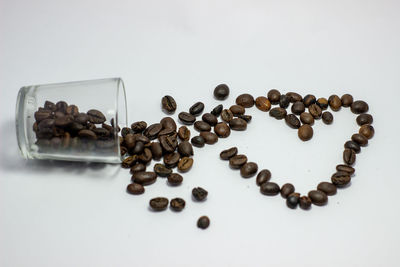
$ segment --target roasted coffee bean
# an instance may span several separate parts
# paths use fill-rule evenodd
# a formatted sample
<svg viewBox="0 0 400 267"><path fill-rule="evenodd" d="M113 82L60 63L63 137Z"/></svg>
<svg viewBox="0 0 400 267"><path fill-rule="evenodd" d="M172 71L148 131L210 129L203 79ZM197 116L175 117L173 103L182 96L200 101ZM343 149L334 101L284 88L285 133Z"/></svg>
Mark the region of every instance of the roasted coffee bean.
<svg viewBox="0 0 400 267"><path fill-rule="evenodd" d="M238 118L233 118L229 123L230 128L233 130L239 131L243 131L246 130L247 126L247 122L245 120Z"/></svg>
<svg viewBox="0 0 400 267"><path fill-rule="evenodd" d="M90 130L94 130L96 127L96 125L90 122L89 121L86 125L86 129Z"/></svg>
<svg viewBox="0 0 400 267"><path fill-rule="evenodd" d="M347 185L351 180L351 179L350 175L346 172L339 172L341 171L334 173L331 178L332 183L336 186L339 187L343 187Z"/></svg>
<svg viewBox="0 0 400 267"><path fill-rule="evenodd" d="M232 157L236 155L237 155L238 151L237 147L231 147L231 148L224 150L220 153L220 158L223 160L228 160Z"/></svg>
<svg viewBox="0 0 400 267"><path fill-rule="evenodd" d="M308 194L308 196L311 200L313 204L318 206L322 206L326 204L328 200L327 196L324 192L317 190L311 190Z"/></svg>
<svg viewBox="0 0 400 267"><path fill-rule="evenodd" d="M196 147L203 147L205 144L205 140L202 136L198 135L200 136L194 136L191 140L192 145Z"/></svg>
<svg viewBox="0 0 400 267"><path fill-rule="evenodd" d="M310 94L306 95L303 99L303 102L306 108L307 107L308 107L313 104L316 103L316 97L314 95Z"/></svg>
<svg viewBox="0 0 400 267"><path fill-rule="evenodd" d="M143 186L143 185L136 183L132 183L127 186L127 192L131 194L136 195L143 194L145 191L144 187Z"/></svg>
<svg viewBox="0 0 400 267"><path fill-rule="evenodd" d="M357 116L356 121L359 126L361 126L365 124L371 124L373 123L373 119L372 115L368 114L364 114L366 113L362 114L361 114Z"/></svg>
<svg viewBox="0 0 400 267"><path fill-rule="evenodd" d="M291 183L287 183L283 185L280 190L280 193L283 198L286 198L291 194L295 192L295 188Z"/></svg>
<svg viewBox="0 0 400 267"><path fill-rule="evenodd" d="M160 124L161 124L163 129L173 129L171 130L176 131L177 127L176 123L174 119L170 117L164 117L164 118L160 120Z"/></svg>
<svg viewBox="0 0 400 267"><path fill-rule="evenodd" d="M355 153L360 153L361 149L358 143L357 143L353 141L347 141L344 145L345 148L348 148L354 150Z"/></svg>
<svg viewBox="0 0 400 267"><path fill-rule="evenodd" d="M325 98L319 98L318 100L317 98L316 104L323 110L327 109L329 105L328 100Z"/></svg>
<svg viewBox="0 0 400 267"><path fill-rule="evenodd" d="M99 139L95 141L96 147L98 147L100 149L111 149L113 148L115 144L113 140L111 139Z"/></svg>
<svg viewBox="0 0 400 267"><path fill-rule="evenodd" d="M176 137L174 136L160 136L159 139L160 143L162 147L165 152L171 152L175 151L176 147L178 146L178 142Z"/></svg>
<svg viewBox="0 0 400 267"><path fill-rule="evenodd" d="M195 200L199 201L203 201L208 196L208 192L204 189L200 187L197 187L192 189L192 194Z"/></svg>
<svg viewBox="0 0 400 267"><path fill-rule="evenodd" d="M210 131L211 129L211 127L207 122L203 121L197 121L194 123L194 127L197 131L201 132L202 131Z"/></svg>
<svg viewBox="0 0 400 267"><path fill-rule="evenodd" d="M347 165L341 164L340 164L336 166L336 170L339 172L346 172L350 175L353 175L355 171L356 170L352 167Z"/></svg>
<svg viewBox="0 0 400 267"><path fill-rule="evenodd" d="M110 137L110 132L107 130L103 128L97 128L92 131L97 135L98 138L102 138L102 139Z"/></svg>
<svg viewBox="0 0 400 267"><path fill-rule="evenodd" d="M45 119L41 121L37 124L37 130L42 131L47 129L51 129L54 125L55 124L55 120L53 119Z"/></svg>
<svg viewBox="0 0 400 267"><path fill-rule="evenodd" d="M232 105L229 109L235 117L236 116L243 115L245 112L245 108L243 106L239 105Z"/></svg>
<svg viewBox="0 0 400 267"><path fill-rule="evenodd" d="M138 155L142 153L143 153L145 146L144 148L144 143L140 141L139 141L137 142L136 142L133 148L129 150L130 154L134 154Z"/></svg>
<svg viewBox="0 0 400 267"><path fill-rule="evenodd" d="M219 100L223 100L227 98L229 94L230 91L228 86L225 84L220 84L215 88L213 94L214 92L214 97Z"/></svg>
<svg viewBox="0 0 400 267"><path fill-rule="evenodd" d="M103 123L102 125L102 129L103 128L109 131L111 135L114 135L116 133L116 129L110 125Z"/></svg>
<svg viewBox="0 0 400 267"><path fill-rule="evenodd" d="M47 130L52 130L53 136L58 137L63 136L65 133L64 129L59 127L54 127L50 129L48 128L49 129L44 129L41 131L39 132L47 132ZM46 131L43 131L44 130Z"/></svg>
<svg viewBox="0 0 400 267"><path fill-rule="evenodd" d="M218 136L215 134L211 132L201 132L200 135L204 140L206 144L215 144L218 140Z"/></svg>
<svg viewBox="0 0 400 267"><path fill-rule="evenodd" d="M152 155L151 150L147 147L145 147L142 154L139 155L139 160L142 162L147 164L148 163L152 160Z"/></svg>
<svg viewBox="0 0 400 267"><path fill-rule="evenodd" d="M290 114L285 117L285 121L288 126L294 129L298 129L301 125L300 121L297 117L297 116L293 114Z"/></svg>
<svg viewBox="0 0 400 267"><path fill-rule="evenodd" d="M178 146L178 151L182 158L183 157L189 157L193 155L193 148L189 141L182 141Z"/></svg>
<svg viewBox="0 0 400 267"><path fill-rule="evenodd" d="M301 196L299 201L299 205L303 210L307 210L310 209L312 203L311 199L307 196Z"/></svg>
<svg viewBox="0 0 400 267"><path fill-rule="evenodd" d="M156 174L161 177L167 177L170 173L171 175L172 171L171 169L166 167L164 164L158 163L154 165L153 169Z"/></svg>
<svg viewBox="0 0 400 267"><path fill-rule="evenodd" d="M60 101L56 103L56 110L61 112L64 113L65 113L68 106L68 104L64 101Z"/></svg>
<svg viewBox="0 0 400 267"><path fill-rule="evenodd" d="M271 103L272 104L278 104L280 99L281 94L280 93L277 89L271 89L267 94L267 96L269 100Z"/></svg>
<svg viewBox="0 0 400 267"><path fill-rule="evenodd" d="M287 207L292 208L290 209L295 209L297 206L300 200L300 194L298 193L292 193L287 197L286 202Z"/></svg>
<svg viewBox="0 0 400 267"><path fill-rule="evenodd" d="M175 186L180 185L182 183L183 179L182 175L181 175L177 173L172 173L168 175L167 178L169 184Z"/></svg>
<svg viewBox="0 0 400 267"><path fill-rule="evenodd" d="M258 165L256 163L252 162L246 162L240 169L240 173L243 178L248 178L253 176L257 173L258 169Z"/></svg>
<svg viewBox="0 0 400 267"><path fill-rule="evenodd" d="M130 156L124 159L121 164L123 168L130 168L138 161L138 157L137 155L133 155L131 156Z"/></svg>
<svg viewBox="0 0 400 267"><path fill-rule="evenodd" d="M290 102L290 97L286 96L288 95L283 94L280 96L279 105L281 108L285 108L285 109L289 106Z"/></svg>
<svg viewBox="0 0 400 267"><path fill-rule="evenodd" d="M134 135L133 134L133 133L132 129L131 129L127 127L123 127L121 131L121 136L125 138L128 134Z"/></svg>
<svg viewBox="0 0 400 267"><path fill-rule="evenodd" d="M181 172L186 172L190 170L193 164L193 159L189 157L182 157L178 163L178 170Z"/></svg>
<svg viewBox="0 0 400 267"><path fill-rule="evenodd" d="M73 117L70 115L66 115L61 117L56 118L54 124L56 125L54 126L62 127L66 127L73 122Z"/></svg>
<svg viewBox="0 0 400 267"><path fill-rule="evenodd" d="M66 109L66 114L74 116L74 117L78 115L79 114L79 110L77 106L75 105L69 105Z"/></svg>
<svg viewBox="0 0 400 267"><path fill-rule="evenodd" d="M214 126L214 131L217 135L217 136L221 138L225 138L229 136L230 134L230 127L225 122L221 122Z"/></svg>
<svg viewBox="0 0 400 267"><path fill-rule="evenodd" d="M195 116L197 116L201 114L203 112L204 108L204 103L200 102L197 102L191 106L189 110L189 113Z"/></svg>
<svg viewBox="0 0 400 267"><path fill-rule="evenodd" d="M242 119L248 123L251 121L252 117L251 115L238 115L237 117L241 119Z"/></svg>
<svg viewBox="0 0 400 267"><path fill-rule="evenodd" d="M295 103L296 102L301 101L303 100L301 95L297 94L299 93L292 92L289 92L285 94L290 98L291 103Z"/></svg>
<svg viewBox="0 0 400 267"><path fill-rule="evenodd" d="M168 113L172 113L176 111L177 105L173 97L169 95L167 95L163 97L161 101L162 109Z"/></svg>
<svg viewBox="0 0 400 267"><path fill-rule="evenodd" d="M224 109L221 114L221 119L226 122L229 123L233 118L233 113L228 109Z"/></svg>
<svg viewBox="0 0 400 267"><path fill-rule="evenodd" d="M353 98L352 95L348 94L344 94L341 98L342 106L345 107L350 107L353 102Z"/></svg>
<svg viewBox="0 0 400 267"><path fill-rule="evenodd" d="M339 111L342 105L341 100L337 95L331 95L328 99L328 100L329 105L333 111Z"/></svg>
<svg viewBox="0 0 400 267"><path fill-rule="evenodd" d="M129 150L133 149L136 143L136 142L135 138L133 134L127 134L124 138L124 143L128 150Z"/></svg>
<svg viewBox="0 0 400 267"><path fill-rule="evenodd" d="M173 129L171 128L167 128L162 130L158 133L158 137L159 137L163 135L175 135L176 133L177 132Z"/></svg>
<svg viewBox="0 0 400 267"><path fill-rule="evenodd" d="M149 203L150 207L155 211L162 211L166 209L168 207L169 201L167 198L163 197L157 197L152 199L151 199Z"/></svg>
<svg viewBox="0 0 400 267"><path fill-rule="evenodd" d="M149 172L144 171L140 172L137 172L133 173L132 177L132 181L135 183L136 183L146 186L144 185L149 185L154 183L155 182L157 178L157 174L154 172Z"/></svg>
<svg viewBox="0 0 400 267"><path fill-rule="evenodd" d="M88 111L87 114L89 118L89 121L95 124L100 124L106 121L106 118L103 113L98 110L92 109Z"/></svg>
<svg viewBox="0 0 400 267"><path fill-rule="evenodd" d="M221 113L223 109L223 105L221 104L219 105L218 105L214 108L213 109L210 113L215 116L218 117Z"/></svg>
<svg viewBox="0 0 400 267"><path fill-rule="evenodd" d="M300 114L300 119L303 124L313 125L314 123L314 118L311 114L307 112L304 112Z"/></svg>
<svg viewBox="0 0 400 267"><path fill-rule="evenodd" d="M247 158L246 156L242 154L239 154L234 156L229 159L229 164L231 168L235 169L239 169L247 162Z"/></svg>
<svg viewBox="0 0 400 267"><path fill-rule="evenodd" d="M344 163L346 163L348 165L353 165L356 159L356 153L351 149L346 148L343 153L343 157Z"/></svg>
<svg viewBox="0 0 400 267"><path fill-rule="evenodd" d="M249 108L254 106L254 97L251 95L246 93L239 95L236 99L236 104L242 106L246 108Z"/></svg>
<svg viewBox="0 0 400 267"><path fill-rule="evenodd" d="M197 224L197 226L198 228L205 229L209 227L210 223L210 221L208 217L206 216L202 216L198 219Z"/></svg>
<svg viewBox="0 0 400 267"><path fill-rule="evenodd" d="M149 126L144 130L143 135L147 137L151 140L156 139L158 135L162 129L163 128L161 124L160 123L156 123Z"/></svg>
<svg viewBox="0 0 400 267"><path fill-rule="evenodd" d="M175 211L182 211L184 209L185 205L185 201L181 198L175 198L171 200L170 204L171 208Z"/></svg>
<svg viewBox="0 0 400 267"><path fill-rule="evenodd" d="M265 182L261 184L260 188L260 192L265 195L272 196L279 194L280 190L279 185L273 182Z"/></svg>
<svg viewBox="0 0 400 267"><path fill-rule="evenodd" d="M368 124L364 124L366 125L362 125L359 130L359 134L363 135L364 136L368 139L371 139L374 135L374 130L373 126L372 126Z"/></svg>
<svg viewBox="0 0 400 267"><path fill-rule="evenodd" d="M171 168L173 168L177 166L180 159L180 154L176 152L174 152L172 153L166 154L163 159L163 161L166 167Z"/></svg>
<svg viewBox="0 0 400 267"><path fill-rule="evenodd" d="M325 124L330 125L328 124L332 124L333 120L333 117L332 113L328 112L330 111L326 111L322 113L322 120Z"/></svg>
<svg viewBox="0 0 400 267"><path fill-rule="evenodd" d="M151 151L152 153L153 159L157 160L161 159L163 152L161 144L158 142L152 142L150 146Z"/></svg>
<svg viewBox="0 0 400 267"><path fill-rule="evenodd" d="M311 139L313 135L313 130L311 126L307 124L303 124L298 130L298 137L303 141L307 141Z"/></svg>
<svg viewBox="0 0 400 267"><path fill-rule="evenodd" d="M147 127L147 123L144 121L139 121L135 122L131 124L131 128L134 133L140 133L144 131Z"/></svg>
<svg viewBox="0 0 400 267"><path fill-rule="evenodd" d="M128 153L128 149L126 147L122 146L120 146L120 155L123 156L127 153Z"/></svg>
<svg viewBox="0 0 400 267"><path fill-rule="evenodd" d="M275 107L277 108L272 108L269 113L270 116L275 118L276 119L280 120L285 118L287 114L287 113L286 109L281 108L279 107Z"/></svg>
<svg viewBox="0 0 400 267"><path fill-rule="evenodd" d="M32 129L35 133L38 132L38 123L35 121L32 127Z"/></svg>
<svg viewBox="0 0 400 267"><path fill-rule="evenodd" d="M85 125L88 121L89 120L89 116L85 113L79 113L75 118L75 122L79 123L83 125Z"/></svg>
<svg viewBox="0 0 400 267"><path fill-rule="evenodd" d="M316 119L317 119L321 118L322 114L322 110L317 104L313 104L308 107L308 109L310 114Z"/></svg>
<svg viewBox="0 0 400 267"><path fill-rule="evenodd" d="M355 101L351 104L351 111L356 114L360 114L365 113L369 110L369 106L368 105L365 101L359 100Z"/></svg>
<svg viewBox="0 0 400 267"><path fill-rule="evenodd" d="M351 138L352 140L353 141L357 143L358 145L362 146L366 146L368 144L368 140L364 135L358 134L353 134Z"/></svg>
<svg viewBox="0 0 400 267"><path fill-rule="evenodd" d="M181 126L178 130L178 137L183 141L188 141L190 138L190 134L191 136L190 130L185 126Z"/></svg>
<svg viewBox="0 0 400 267"><path fill-rule="evenodd" d="M261 96L259 97L257 97L255 101L255 104L258 109L265 112L270 110L271 108L271 103L268 98Z"/></svg>
<svg viewBox="0 0 400 267"><path fill-rule="evenodd" d="M150 139L147 137L143 135L139 134L134 134L135 140L137 142L144 142L142 143L146 144L150 142Z"/></svg>
<svg viewBox="0 0 400 267"><path fill-rule="evenodd" d="M133 165L130 169L130 173L132 174L136 172L142 172L146 170L146 166L144 164L140 163L137 163Z"/></svg>
<svg viewBox="0 0 400 267"><path fill-rule="evenodd" d="M327 182L322 182L318 184L317 189L318 190L323 192L328 196L335 195L337 191L337 189L335 185L331 183Z"/></svg>
<svg viewBox="0 0 400 267"><path fill-rule="evenodd" d="M93 131L84 129L85 130L82 130L78 132L78 136L82 138L92 139L93 140L97 139L97 137L95 133Z"/></svg>
<svg viewBox="0 0 400 267"><path fill-rule="evenodd" d="M294 103L293 104L291 108L292 113L297 114L295 115L299 115L302 114L305 110L305 106L303 102L298 101Z"/></svg>
<svg viewBox="0 0 400 267"><path fill-rule="evenodd" d="M204 115L203 113L202 120L207 123L211 126L215 126L218 122L218 120L216 116L210 113L205 113Z"/></svg>
<svg viewBox="0 0 400 267"><path fill-rule="evenodd" d="M271 177L271 173L268 169L264 169L262 170L258 173L258 174L256 178L256 184L259 186L264 183L269 181Z"/></svg>
<svg viewBox="0 0 400 267"><path fill-rule="evenodd" d="M55 104L53 102L49 101L45 101L44 106L45 109L52 111L56 111L56 109L57 109Z"/></svg>

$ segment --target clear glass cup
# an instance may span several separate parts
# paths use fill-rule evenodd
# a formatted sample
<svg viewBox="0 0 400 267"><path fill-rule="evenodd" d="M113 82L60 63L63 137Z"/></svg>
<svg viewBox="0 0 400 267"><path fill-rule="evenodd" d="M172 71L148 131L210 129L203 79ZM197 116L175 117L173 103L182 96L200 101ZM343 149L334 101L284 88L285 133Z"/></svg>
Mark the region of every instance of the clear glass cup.
<svg viewBox="0 0 400 267"><path fill-rule="evenodd" d="M29 159L44 159L112 163L121 163L120 141L118 135L119 127L127 126L127 111L125 89L121 77L104 79L29 86L22 87L19 91L16 106L16 130L18 144L23 157Z"/></svg>

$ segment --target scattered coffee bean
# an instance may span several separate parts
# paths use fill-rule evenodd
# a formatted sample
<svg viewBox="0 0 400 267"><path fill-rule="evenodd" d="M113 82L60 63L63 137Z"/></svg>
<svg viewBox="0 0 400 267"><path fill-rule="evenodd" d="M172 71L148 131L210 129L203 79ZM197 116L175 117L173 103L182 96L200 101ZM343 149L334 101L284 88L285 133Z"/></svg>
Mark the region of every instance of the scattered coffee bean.
<svg viewBox="0 0 400 267"><path fill-rule="evenodd" d="M140 163L137 163L133 165L130 169L130 173L132 174L136 172L142 172L146 170L146 166L144 164Z"/></svg>
<svg viewBox="0 0 400 267"><path fill-rule="evenodd" d="M242 119L248 123L251 121L252 117L251 115L238 115L237 117L241 119Z"/></svg>
<svg viewBox="0 0 400 267"><path fill-rule="evenodd" d="M144 131L147 127L147 123L144 121L138 121L136 122L131 124L131 128L134 133L140 133Z"/></svg>
<svg viewBox="0 0 400 267"><path fill-rule="evenodd" d="M351 138L352 140L353 141L357 143L358 145L362 146L366 146L368 144L368 140L364 135L358 134L353 134Z"/></svg>
<svg viewBox="0 0 400 267"><path fill-rule="evenodd" d="M346 172L339 172L341 171L334 173L331 178L332 183L336 186L339 187L343 187L347 185L351 180L351 179L350 175Z"/></svg>
<svg viewBox="0 0 400 267"><path fill-rule="evenodd" d="M204 103L200 102L198 102L196 103L190 107L189 112L191 114L195 116L197 116L201 114L203 112L204 108Z"/></svg>
<svg viewBox="0 0 400 267"><path fill-rule="evenodd" d="M333 111L339 111L342 105L340 98L336 95L331 95L328 99L328 100L329 105Z"/></svg>
<svg viewBox="0 0 400 267"><path fill-rule="evenodd" d="M300 200L300 194L298 193L291 193L287 198L286 203L289 208L294 209L296 208Z"/></svg>
<svg viewBox="0 0 400 267"><path fill-rule="evenodd" d="M368 114L364 114L366 113L362 114L361 114L357 116L356 121L359 126L361 126L365 124L372 124L373 120L373 119L372 115Z"/></svg>
<svg viewBox="0 0 400 267"><path fill-rule="evenodd" d="M322 110L317 104L313 104L308 107L309 111L310 114L316 119L317 119L321 118L322 114Z"/></svg>
<svg viewBox="0 0 400 267"><path fill-rule="evenodd" d="M236 116L243 115L245 112L245 108L243 106L239 105L232 105L229 109L235 117Z"/></svg>
<svg viewBox="0 0 400 267"><path fill-rule="evenodd" d="M133 136L133 132L134 134L133 130L127 127L123 127L121 131L121 133L122 137L127 138L125 137L129 134Z"/></svg>
<svg viewBox="0 0 400 267"><path fill-rule="evenodd" d="M257 97L255 101L255 104L258 109L265 112L270 110L271 108L271 104L268 98L261 96L259 97Z"/></svg>
<svg viewBox="0 0 400 267"><path fill-rule="evenodd" d="M247 158L246 156L242 154L239 154L234 156L229 159L229 165L234 169L239 169L247 162Z"/></svg>
<svg viewBox="0 0 400 267"><path fill-rule="evenodd" d="M287 113L286 109L285 109L278 107L274 107L276 108L272 108L269 113L270 116L275 118L276 119L280 120L285 118L287 114Z"/></svg>
<svg viewBox="0 0 400 267"><path fill-rule="evenodd" d="M299 205L302 209L306 210L310 209L312 203L311 199L307 196L301 196L299 201Z"/></svg>
<svg viewBox="0 0 400 267"><path fill-rule="evenodd" d="M178 137L183 141L188 141L190 138L190 134L191 136L190 130L185 126L181 126L178 130Z"/></svg>
<svg viewBox="0 0 400 267"><path fill-rule="evenodd" d="M348 165L353 165L356 159L356 153L351 149L346 148L343 153L343 157L344 163L346 163Z"/></svg>
<svg viewBox="0 0 400 267"><path fill-rule="evenodd" d="M369 110L369 106L368 105L365 101L359 100L355 101L351 104L351 111L355 114L360 114L365 113Z"/></svg>
<svg viewBox="0 0 400 267"><path fill-rule="evenodd" d="M193 148L191 144L187 141L182 141L178 146L178 150L179 154L183 157L189 157L193 155Z"/></svg>
<svg viewBox="0 0 400 267"><path fill-rule="evenodd" d="M133 173L132 178L132 182L137 183L143 185L148 185L152 184L156 181L157 177L157 174L154 172L149 172L144 171L140 172L137 172Z"/></svg>
<svg viewBox="0 0 400 267"><path fill-rule="evenodd" d="M197 226L198 228L205 229L209 227L210 223L210 221L208 217L206 216L202 216L198 219L197 224Z"/></svg>
<svg viewBox="0 0 400 267"><path fill-rule="evenodd" d="M247 122L245 120L238 118L232 118L234 119L230 120L229 125L232 130L241 131L242 131L246 130L247 126Z"/></svg>
<svg viewBox="0 0 400 267"><path fill-rule="evenodd" d="M316 97L314 95L310 94L306 95L303 99L303 102L306 108L307 107L308 107L313 104L316 103Z"/></svg>
<svg viewBox="0 0 400 267"><path fill-rule="evenodd" d="M155 139L161 131L163 128L161 124L160 123L156 123L149 126L144 130L143 135L147 137L151 140Z"/></svg>
<svg viewBox="0 0 400 267"><path fill-rule="evenodd" d="M172 96L168 95L167 95L162 98L161 102L163 110L167 112L168 113L172 113L176 111L177 105L174 98Z"/></svg>
<svg viewBox="0 0 400 267"><path fill-rule="evenodd" d="M181 198L175 198L171 200L170 203L171 208L175 211L182 211L184 209L185 205L185 201Z"/></svg>
<svg viewBox="0 0 400 267"><path fill-rule="evenodd" d="M240 173L243 178L248 178L253 176L257 173L258 169L258 165L256 163L252 162L246 162L240 169Z"/></svg>
<svg viewBox="0 0 400 267"><path fill-rule="evenodd" d="M317 189L318 190L323 192L327 195L329 196L334 195L336 194L337 190L336 186L334 184L327 182L322 182L318 184Z"/></svg>
<svg viewBox="0 0 400 267"><path fill-rule="evenodd" d="M221 104L219 105L218 105L214 108L213 109L210 113L215 116L218 117L221 113L223 109L223 105Z"/></svg>
<svg viewBox="0 0 400 267"><path fill-rule="evenodd" d="M352 167L347 165L341 164L340 164L336 166L336 170L340 172L346 172L350 175L353 175L355 171L356 170Z"/></svg>
<svg viewBox="0 0 400 267"><path fill-rule="evenodd" d="M124 168L130 168L138 161L138 157L137 155L134 155L130 156L126 158L122 161L121 166Z"/></svg>
<svg viewBox="0 0 400 267"><path fill-rule="evenodd" d="M223 100L227 98L229 94L230 91L229 88L226 84L219 84L214 90L214 97L219 100Z"/></svg>
<svg viewBox="0 0 400 267"><path fill-rule="evenodd" d="M280 193L283 198L286 198L291 194L295 192L295 187L291 184L289 183L287 183L283 185L280 190Z"/></svg>
<svg viewBox="0 0 400 267"><path fill-rule="evenodd" d="M246 108L249 108L254 106L254 99L252 95L248 94L240 94L236 99L236 104L242 106Z"/></svg>
<svg viewBox="0 0 400 267"><path fill-rule="evenodd" d="M180 154L176 152L172 152L174 153L169 153L165 155L164 156L163 161L166 167L171 168L173 168L177 166L180 159Z"/></svg>
<svg viewBox="0 0 400 267"><path fill-rule="evenodd" d="M353 141L347 141L344 145L345 149L346 148L352 149L355 153L360 153L361 149L359 144Z"/></svg>
<svg viewBox="0 0 400 267"><path fill-rule="evenodd" d="M308 196L311 200L313 204L318 206L322 206L326 204L328 200L327 196L324 192L317 190L311 190L308 194Z"/></svg>
<svg viewBox="0 0 400 267"><path fill-rule="evenodd" d="M333 120L333 116L332 113L328 112L330 111L326 111L324 112L323 112L322 116L322 120L325 124L330 125L328 124L332 124Z"/></svg>
<svg viewBox="0 0 400 267"><path fill-rule="evenodd" d="M210 131L211 129L211 127L207 122L203 121L197 121L194 123L194 127L197 131L201 132L202 131Z"/></svg>
<svg viewBox="0 0 400 267"><path fill-rule="evenodd" d="M170 117L164 117L164 118L160 120L160 124L161 124L163 129L173 129L171 130L176 131L177 127L176 123L174 119Z"/></svg>
<svg viewBox="0 0 400 267"><path fill-rule="evenodd" d="M132 183L127 186L127 192L131 194L136 195L143 194L145 191L145 187L144 189L143 185L136 183Z"/></svg>
<svg viewBox="0 0 400 267"><path fill-rule="evenodd" d="M153 159L158 160L160 160L163 154L163 150L161 144L158 142L152 142L150 148L152 153Z"/></svg>
<svg viewBox="0 0 400 267"><path fill-rule="evenodd" d="M297 116L293 114L289 114L285 117L285 121L288 126L294 129L298 129L301 125L300 121L297 117Z"/></svg>
<svg viewBox="0 0 400 267"><path fill-rule="evenodd" d="M237 147L231 147L231 148L224 150L220 153L220 158L223 160L228 160L232 157L236 155L237 155L238 151Z"/></svg>
<svg viewBox="0 0 400 267"><path fill-rule="evenodd" d="M291 103L296 103L294 102L302 101L303 99L301 95L297 93L293 92L289 92L285 94L290 98Z"/></svg>
<svg viewBox="0 0 400 267"><path fill-rule="evenodd" d="M314 124L314 118L311 114L307 112L304 112L300 114L300 118L301 122L305 124L312 125Z"/></svg>
<svg viewBox="0 0 400 267"><path fill-rule="evenodd" d="M143 152L140 156L139 154L139 161L146 164L150 162L152 159L152 154L150 149L146 147L145 147Z"/></svg>
<svg viewBox="0 0 400 267"><path fill-rule="evenodd" d="M132 149L129 149L129 153L131 154L135 154L138 155L142 153L143 153L144 149L144 143L140 141L138 141L138 143L137 141Z"/></svg>
<svg viewBox="0 0 400 267"><path fill-rule="evenodd" d="M154 171L157 175L158 176L162 177L166 177L173 172L172 171L172 170L168 168L163 164L159 163L155 164L153 169Z"/></svg>
<svg viewBox="0 0 400 267"><path fill-rule="evenodd" d="M228 109L224 109L221 114L221 119L226 122L229 123L233 118L233 113Z"/></svg>
<svg viewBox="0 0 400 267"><path fill-rule="evenodd" d="M202 120L207 123L211 126L215 126L218 122L218 120L216 116L210 113L205 113L204 115L203 113ZM222 117L222 114L221 115Z"/></svg>
<svg viewBox="0 0 400 267"><path fill-rule="evenodd" d="M230 134L230 127L225 122L221 122L217 124L216 124L214 128L214 132L216 133L218 137L223 138L227 138Z"/></svg>
<svg viewBox="0 0 400 267"><path fill-rule="evenodd" d="M162 211L166 209L168 207L169 201L167 198L161 197L157 197L152 199L151 199L149 203L150 207L155 211Z"/></svg>
<svg viewBox="0 0 400 267"><path fill-rule="evenodd" d="M193 164L193 159L188 157L182 157L178 163L178 170L181 172L186 172L190 170Z"/></svg>
<svg viewBox="0 0 400 267"><path fill-rule="evenodd" d="M319 98L318 100L317 98L316 104L323 110L327 109L329 105L328 100L325 98Z"/></svg>
<svg viewBox="0 0 400 267"><path fill-rule="evenodd" d="M307 124L303 124L298 130L298 137L303 141L307 141L311 139L313 135L313 130L311 126Z"/></svg>
<svg viewBox="0 0 400 267"><path fill-rule="evenodd" d="M100 124L106 121L106 118L103 113L98 110L92 109L88 111L87 114L89 118L89 121L95 124Z"/></svg>
<svg viewBox="0 0 400 267"><path fill-rule="evenodd" d="M208 192L204 189L200 187L197 187L192 189L192 194L195 199L195 200L199 201L203 201L208 196Z"/></svg>
<svg viewBox="0 0 400 267"><path fill-rule="evenodd" d="M271 177L271 173L268 169L264 169L262 170L258 173L258 174L256 178L256 184L259 186L264 183L269 181Z"/></svg>
<svg viewBox="0 0 400 267"><path fill-rule="evenodd" d="M211 132L201 132L200 135L204 140L206 144L215 144L218 140L218 136L215 134Z"/></svg>
<svg viewBox="0 0 400 267"><path fill-rule="evenodd" d="M172 173L168 175L167 178L169 184L175 186L180 185L182 183L183 179L182 175L181 175L177 173Z"/></svg>
<svg viewBox="0 0 400 267"><path fill-rule="evenodd" d="M272 104L278 104L280 99L281 94L280 93L279 91L275 89L271 89L267 94L267 96L269 100L271 103Z"/></svg>
<svg viewBox="0 0 400 267"><path fill-rule="evenodd" d="M283 94L280 96L279 105L281 108L285 108L285 109L289 106L290 102L290 97L286 96L288 95Z"/></svg>
<svg viewBox="0 0 400 267"><path fill-rule="evenodd" d="M205 144L205 140L202 136L198 135L200 136L196 136L191 139L191 142L193 146L198 147L203 147Z"/></svg>
<svg viewBox="0 0 400 267"><path fill-rule="evenodd" d="M165 152L171 152L175 151L176 148L178 144L177 139L175 136L160 136L159 139L160 143L162 147Z"/></svg>
<svg viewBox="0 0 400 267"><path fill-rule="evenodd" d="M272 196L279 194L280 190L279 185L273 182L265 182L261 184L260 188L260 192L265 195Z"/></svg>
<svg viewBox="0 0 400 267"><path fill-rule="evenodd" d="M195 116L194 116L191 114L187 112L180 112L178 115L178 117L182 123L188 125L192 125L196 120Z"/></svg>
<svg viewBox="0 0 400 267"><path fill-rule="evenodd" d="M352 95L348 94L344 94L341 98L342 106L345 107L350 107L353 102L353 98Z"/></svg>
<svg viewBox="0 0 400 267"><path fill-rule="evenodd" d="M359 134L363 135L364 136L368 139L371 139L374 135L374 130L373 126L368 124L365 124L361 126L359 130Z"/></svg>

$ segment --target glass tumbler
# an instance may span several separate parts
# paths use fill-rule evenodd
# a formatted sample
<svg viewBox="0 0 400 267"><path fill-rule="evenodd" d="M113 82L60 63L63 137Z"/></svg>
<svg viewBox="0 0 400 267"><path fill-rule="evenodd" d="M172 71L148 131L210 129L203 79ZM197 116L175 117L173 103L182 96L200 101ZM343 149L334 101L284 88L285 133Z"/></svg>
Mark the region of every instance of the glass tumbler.
<svg viewBox="0 0 400 267"><path fill-rule="evenodd" d="M123 82L121 78L103 79L30 86L22 87L19 91L16 106L16 129L18 145L23 157L29 159L44 159L112 163L120 163L122 159L120 149L119 128L127 125L127 112L125 90Z"/></svg>

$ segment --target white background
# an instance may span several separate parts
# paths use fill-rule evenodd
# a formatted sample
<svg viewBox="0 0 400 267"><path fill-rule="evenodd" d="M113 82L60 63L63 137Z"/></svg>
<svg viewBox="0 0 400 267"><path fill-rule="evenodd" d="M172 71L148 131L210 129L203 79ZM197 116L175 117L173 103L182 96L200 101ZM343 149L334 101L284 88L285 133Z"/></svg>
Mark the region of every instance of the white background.
<svg viewBox="0 0 400 267"><path fill-rule="evenodd" d="M400 77L400 22L398 1L186 1L125 1L79 0L45 1L0 0L0 141L0 266L290 266L398 266L398 253L400 248L399 175L399 125L398 108ZM254 178L244 179L219 158L219 151L235 145L261 168L269 168L273 175L272 180L280 184L292 181L298 192L305 194L321 181L328 181L341 157L344 142L358 129L354 115L347 108L334 114L335 122L330 127L316 121L314 139L304 143L299 140L295 131L254 108L247 111L254 117L246 132L233 132L229 138L202 149L195 149L195 164L192 171L184 175L184 183L178 188L168 187L164 178L160 178L140 196L131 196L124 191L131 178L128 171L117 166L98 167L78 164L25 161L19 156L14 131L14 110L18 89L24 85L110 77L123 77L127 90L130 123L141 119L154 124L164 115L160 109L160 98L167 93L174 96L181 111L186 110L197 100L203 101L209 111L219 102L212 97L212 89L221 82L229 84L232 93L223 105L230 106L238 94L247 92L256 96L265 95L270 88L327 97L331 94L351 93L355 98L367 101L374 116L375 136L357 157L356 174L350 187L338 191L324 208L313 206L310 211L288 209L280 196L268 197L260 194ZM181 214L170 211L156 213L148 211L148 200L154 196L183 197L188 203ZM190 191L195 186L202 186L210 191L206 203L196 203L191 200ZM205 231L196 228L196 218L205 214L211 218L211 226Z"/></svg>

